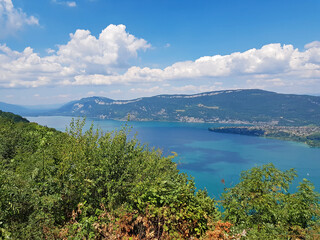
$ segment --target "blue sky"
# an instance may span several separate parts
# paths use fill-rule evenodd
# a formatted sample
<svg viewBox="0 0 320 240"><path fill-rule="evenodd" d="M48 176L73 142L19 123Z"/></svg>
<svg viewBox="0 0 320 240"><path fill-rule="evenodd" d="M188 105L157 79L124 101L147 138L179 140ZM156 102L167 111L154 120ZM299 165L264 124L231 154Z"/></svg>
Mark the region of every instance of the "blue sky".
<svg viewBox="0 0 320 240"><path fill-rule="evenodd" d="M278 92L289 93L320 94L320 0L270 0L266 1L256 0L127 0L0 0L0 101L24 105L61 103L89 96L102 96L117 99L128 99L166 93L193 93L226 89L247 88L259 88Z"/></svg>

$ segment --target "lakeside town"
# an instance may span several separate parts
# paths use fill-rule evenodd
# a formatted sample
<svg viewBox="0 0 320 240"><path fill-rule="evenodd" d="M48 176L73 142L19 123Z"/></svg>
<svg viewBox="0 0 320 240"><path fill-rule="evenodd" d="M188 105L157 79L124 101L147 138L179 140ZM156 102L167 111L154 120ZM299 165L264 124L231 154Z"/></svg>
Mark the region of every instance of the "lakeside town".
<svg viewBox="0 0 320 240"><path fill-rule="evenodd" d="M320 147L320 126L284 126L264 125L261 126L247 126L227 127L209 128L210 131L222 133L240 134L241 135L257 136L273 138L292 141L303 142L307 144L312 147Z"/></svg>

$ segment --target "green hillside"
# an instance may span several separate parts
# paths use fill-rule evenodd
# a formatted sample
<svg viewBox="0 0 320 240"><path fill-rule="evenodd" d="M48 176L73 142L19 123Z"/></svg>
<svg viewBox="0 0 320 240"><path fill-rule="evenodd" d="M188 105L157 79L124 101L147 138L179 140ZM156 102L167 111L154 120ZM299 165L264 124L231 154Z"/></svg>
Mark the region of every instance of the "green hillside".
<svg viewBox="0 0 320 240"><path fill-rule="evenodd" d="M30 122L27 119L15 114L8 112L4 112L0 110L0 117L1 121L3 121L10 120L14 122Z"/></svg>
<svg viewBox="0 0 320 240"><path fill-rule="evenodd" d="M0 118L0 239L155 239L226 239L316 239L320 228L320 217L319 194L315 192L312 184L304 178L295 193L288 193L289 186L297 175L295 170L280 171L271 164L253 168L241 173L240 182L231 188L226 188L220 200L211 199L205 190L197 190L193 179L179 172L173 160L175 156L163 156L161 150L151 149L134 138L127 138L128 128L125 126L117 132L102 133L91 128L87 131L83 131L84 121L72 121L69 129L64 133L33 123L12 120L11 114L1 113L5 116Z"/></svg>

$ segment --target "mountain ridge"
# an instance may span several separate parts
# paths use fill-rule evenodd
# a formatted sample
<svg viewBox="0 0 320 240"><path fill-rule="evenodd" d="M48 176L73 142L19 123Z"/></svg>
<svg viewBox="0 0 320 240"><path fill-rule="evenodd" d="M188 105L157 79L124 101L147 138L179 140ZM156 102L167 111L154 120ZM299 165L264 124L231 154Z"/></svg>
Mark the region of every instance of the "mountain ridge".
<svg viewBox="0 0 320 240"><path fill-rule="evenodd" d="M250 124L287 125L291 126L302 125L320 125L320 96L316 96L278 93L257 89L239 89L235 90L224 90L198 93L194 94L163 94L150 97L144 97L127 100L115 100L105 97L94 96L72 101L55 110L42 111L41 115L53 115L81 117L83 116L95 118L121 120L127 120L129 115L131 120L140 121L162 121L185 122L210 122ZM31 115L40 115L32 113Z"/></svg>

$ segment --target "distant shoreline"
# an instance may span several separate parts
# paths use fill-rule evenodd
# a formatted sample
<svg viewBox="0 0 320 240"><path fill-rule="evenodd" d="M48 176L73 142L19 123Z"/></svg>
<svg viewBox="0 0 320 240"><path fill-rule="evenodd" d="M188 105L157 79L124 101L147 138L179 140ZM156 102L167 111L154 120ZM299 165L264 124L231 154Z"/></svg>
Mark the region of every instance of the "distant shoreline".
<svg viewBox="0 0 320 240"><path fill-rule="evenodd" d="M272 138L283 140L299 142L305 143L311 147L320 147L320 127L316 126L294 126L296 127L290 126L238 126L236 127L214 127L207 129L210 131L219 133L223 133L243 135L252 136Z"/></svg>

